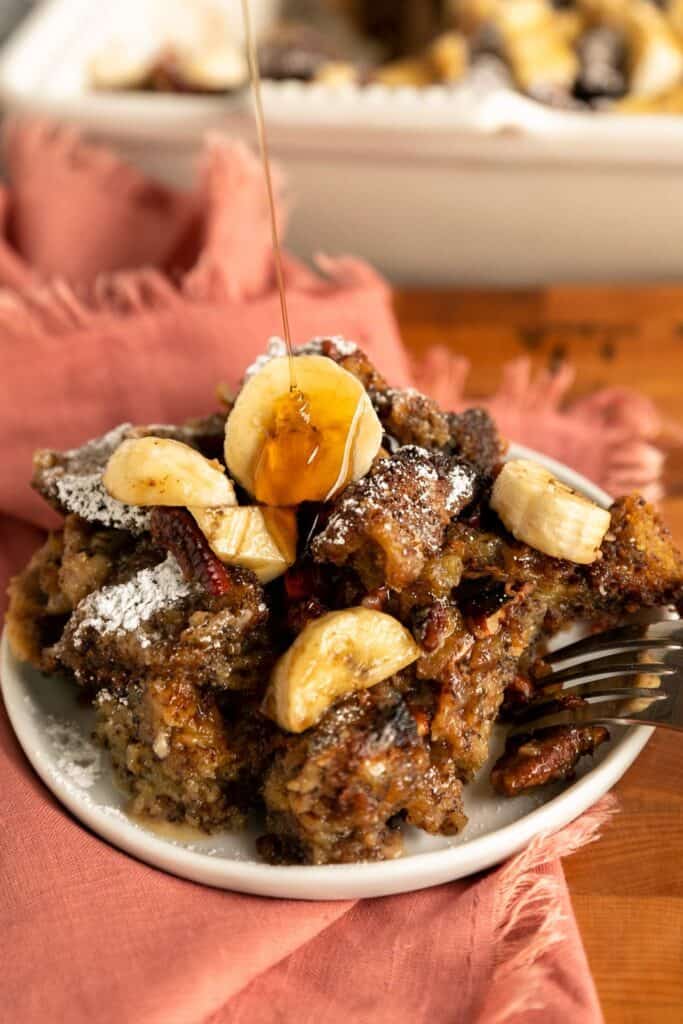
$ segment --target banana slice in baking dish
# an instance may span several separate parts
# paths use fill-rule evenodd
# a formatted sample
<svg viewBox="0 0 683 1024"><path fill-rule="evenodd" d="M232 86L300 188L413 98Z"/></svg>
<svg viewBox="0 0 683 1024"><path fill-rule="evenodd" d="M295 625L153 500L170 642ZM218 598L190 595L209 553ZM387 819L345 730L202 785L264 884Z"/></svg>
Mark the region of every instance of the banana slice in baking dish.
<svg viewBox="0 0 683 1024"><path fill-rule="evenodd" d="M315 725L332 703L344 696L373 686L396 673L416 660L421 652L409 631L396 619L387 614L359 606L329 613L308 623L291 646L276 664L263 705L264 712L287 731L298 733Z"/></svg>
<svg viewBox="0 0 683 1024"><path fill-rule="evenodd" d="M581 564L594 562L611 521L610 513L562 483L541 465L529 460L514 460L505 465L495 481L490 503L506 527L515 538L548 555Z"/></svg>
<svg viewBox="0 0 683 1024"><path fill-rule="evenodd" d="M627 43L631 97L653 96L666 91L679 83L683 74L683 47L674 26L658 6L646 0L579 0L579 9L585 16L589 24L606 25L623 34Z"/></svg>
<svg viewBox="0 0 683 1024"><path fill-rule="evenodd" d="M499 0L494 14L493 23L500 33L504 51L518 86L529 93L540 93L551 88L571 89L579 70L578 58L552 8L541 0Z"/></svg>

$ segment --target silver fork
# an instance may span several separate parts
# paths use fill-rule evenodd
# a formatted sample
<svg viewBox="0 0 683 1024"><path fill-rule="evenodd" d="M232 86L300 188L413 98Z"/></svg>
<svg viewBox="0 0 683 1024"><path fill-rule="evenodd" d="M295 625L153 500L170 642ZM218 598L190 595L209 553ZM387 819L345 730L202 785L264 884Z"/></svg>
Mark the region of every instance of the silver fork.
<svg viewBox="0 0 683 1024"><path fill-rule="evenodd" d="M683 620L661 621L631 624L590 636L552 652L543 658L548 669L535 683L542 688L537 697L515 714L514 734L563 724L645 724L683 731ZM581 697L585 703L561 709L557 702L570 697Z"/></svg>

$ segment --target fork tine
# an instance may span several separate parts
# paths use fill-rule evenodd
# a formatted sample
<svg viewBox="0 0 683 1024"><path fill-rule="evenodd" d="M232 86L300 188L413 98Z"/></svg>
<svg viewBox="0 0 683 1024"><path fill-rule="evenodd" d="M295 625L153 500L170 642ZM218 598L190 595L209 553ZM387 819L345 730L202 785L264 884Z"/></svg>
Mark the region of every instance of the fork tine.
<svg viewBox="0 0 683 1024"><path fill-rule="evenodd" d="M668 688L662 677L655 677L651 683L644 682L637 676L612 679L600 679L583 682L578 682L566 688L559 686L549 686L538 691L530 703L571 698L583 698L608 691L613 692L615 696L626 696L637 690L647 690L649 694L654 690L663 690ZM523 712L525 705L521 704L518 709Z"/></svg>
<svg viewBox="0 0 683 1024"><path fill-rule="evenodd" d="M588 684L584 687L578 687L571 692L587 701L585 705L574 705L568 708L558 707L558 700L552 696L542 697L518 709L515 715L515 724L529 722L537 729L537 720L561 711L579 711L586 707L592 708L592 714L595 714L595 707L609 701L622 701L624 706L635 701L650 703L670 699L670 695L667 691L656 688L620 687L591 688L595 684Z"/></svg>
<svg viewBox="0 0 683 1024"><path fill-rule="evenodd" d="M663 620L647 624L637 623L590 635L549 653L543 657L546 663L554 665L570 659L590 657L602 650L619 650L623 651L654 648L664 646L671 650L683 650L683 623L679 620Z"/></svg>
<svg viewBox="0 0 683 1024"><path fill-rule="evenodd" d="M621 676L633 676L650 674L662 677L683 673L683 666L652 662L639 662L620 660L621 654L615 655L552 672L540 677L536 682L541 688L560 687L565 690L580 684L596 680L604 680Z"/></svg>
<svg viewBox="0 0 683 1024"><path fill-rule="evenodd" d="M541 729L562 725L615 724L625 725L642 724L654 725L683 731L683 719L672 714L672 701L665 699L665 693L654 697L651 690L647 698L647 707L639 708L633 699L607 699L539 716L514 727L508 736L526 735Z"/></svg>

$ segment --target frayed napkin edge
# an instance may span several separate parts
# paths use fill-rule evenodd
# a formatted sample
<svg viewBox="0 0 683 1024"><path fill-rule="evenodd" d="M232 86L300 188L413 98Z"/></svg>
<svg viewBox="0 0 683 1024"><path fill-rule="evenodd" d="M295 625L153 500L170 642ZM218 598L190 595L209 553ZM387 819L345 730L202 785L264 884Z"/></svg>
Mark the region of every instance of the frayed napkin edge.
<svg viewBox="0 0 683 1024"><path fill-rule="evenodd" d="M534 838L526 848L501 869L494 901L494 967L491 982L491 992L503 987L515 992L514 1001L479 1017L479 1024L509 1024L531 1012L544 1010L542 992L549 986L547 959L567 937L566 918L562 904L562 879L555 874L542 874L537 870L545 864L568 856L600 838L603 828L619 811L619 802L613 794L607 794L579 818L555 834L543 833Z"/></svg>

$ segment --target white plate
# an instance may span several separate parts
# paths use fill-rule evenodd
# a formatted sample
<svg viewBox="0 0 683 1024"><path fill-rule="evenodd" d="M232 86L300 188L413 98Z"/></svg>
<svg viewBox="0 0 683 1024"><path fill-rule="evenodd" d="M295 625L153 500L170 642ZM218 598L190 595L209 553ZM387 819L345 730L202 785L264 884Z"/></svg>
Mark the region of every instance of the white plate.
<svg viewBox="0 0 683 1024"><path fill-rule="evenodd" d="M268 896L304 899L338 899L372 897L420 889L479 872L520 850L538 833L560 829L588 808L625 773L654 731L645 727L613 730L613 739L602 747L593 762L586 760L579 768L576 781L568 787L560 784L533 796L507 800L495 795L488 782L488 769L484 768L475 783L466 788L466 808L471 822L459 838L434 837L406 828L406 852L402 858L382 863L322 866L273 866L258 862L254 842L260 831L258 821L247 832L206 835L157 834L125 815L125 796L114 786L105 754L90 742L94 712L78 705L76 689L61 681L45 677L12 657L5 635L2 650L2 691L12 726L30 762L51 791L80 820L105 839L143 861L177 875L211 886ZM516 446L510 455L532 455L574 488L603 504L609 504L609 496L568 468ZM497 732L494 744L500 750L501 734Z"/></svg>

